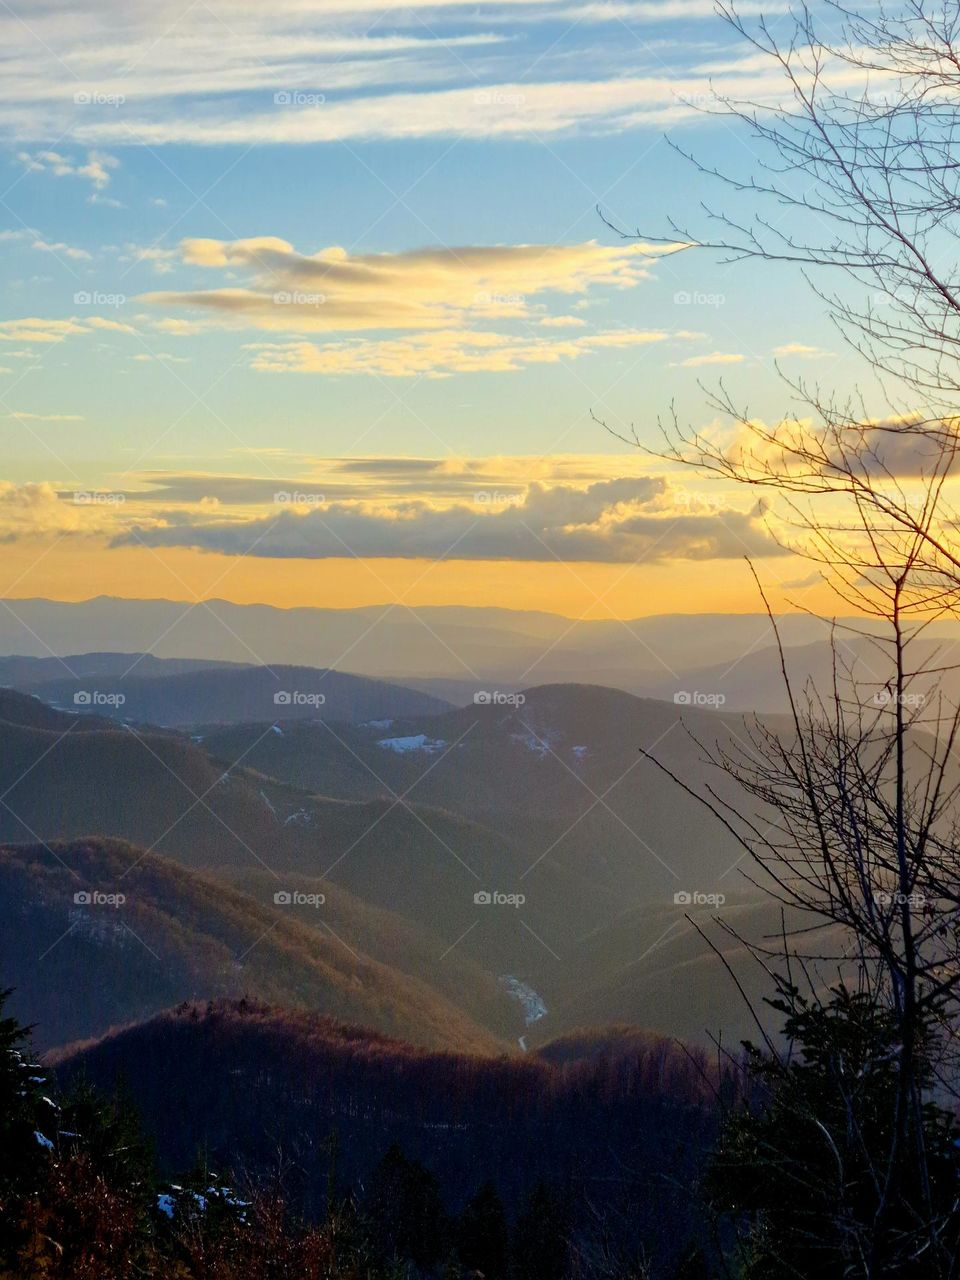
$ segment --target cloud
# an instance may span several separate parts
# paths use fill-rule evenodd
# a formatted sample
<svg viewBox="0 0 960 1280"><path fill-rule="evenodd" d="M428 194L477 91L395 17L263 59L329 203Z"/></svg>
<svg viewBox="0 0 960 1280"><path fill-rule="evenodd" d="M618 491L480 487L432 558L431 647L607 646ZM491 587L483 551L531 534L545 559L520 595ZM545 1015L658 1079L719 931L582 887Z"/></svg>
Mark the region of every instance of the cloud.
<svg viewBox="0 0 960 1280"><path fill-rule="evenodd" d="M109 183L112 170L118 167L120 162L116 157L97 151L88 151L86 162L79 162L54 151L42 150L35 152L21 152L17 158L32 172L45 172L57 177L70 176L86 178L98 192Z"/></svg>
<svg viewBox="0 0 960 1280"><path fill-rule="evenodd" d="M818 358L832 358L834 353L818 347L796 342L790 342L779 346L773 349L773 354L778 357L790 357L807 359Z"/></svg>
<svg viewBox="0 0 960 1280"><path fill-rule="evenodd" d="M745 359L745 355L716 351L712 353L692 356L678 363L678 367L690 368L714 365L721 365L742 363Z"/></svg>
<svg viewBox="0 0 960 1280"><path fill-rule="evenodd" d="M757 514L724 509L704 514L663 510L668 484L661 476L632 476L597 482L584 488L531 482L522 496L478 490L473 503L438 507L418 499L381 506L366 504L304 502L298 507L280 506L275 513L248 520L207 519L195 512L165 527L137 528L117 535L113 545L185 546L230 555L314 559L350 557L541 561L557 560L612 563L653 562L679 558L696 560L784 554L766 532Z"/></svg>
<svg viewBox="0 0 960 1280"><path fill-rule="evenodd" d="M333 342L320 345L308 342L254 345L253 369L267 372L333 374L372 374L384 377L415 377L440 378L463 373L513 372L534 364L552 364L577 359L604 349L642 347L688 336L660 331L617 330L563 340L528 339L494 332L448 330L392 339Z"/></svg>
<svg viewBox="0 0 960 1280"><path fill-rule="evenodd" d="M14 410L2 416L20 421L39 421L50 422L83 421L83 415L56 413L49 414Z"/></svg>
<svg viewBox="0 0 960 1280"><path fill-rule="evenodd" d="M21 319L0 321L0 341L24 342L41 344L60 342L64 337L88 332L84 325L72 319L57 320L34 317L26 317Z"/></svg>
<svg viewBox="0 0 960 1280"><path fill-rule="evenodd" d="M76 260L91 261L93 256L86 250L72 246L64 242L58 242L50 243L38 238L32 242L32 249Z"/></svg>
<svg viewBox="0 0 960 1280"><path fill-rule="evenodd" d="M338 245L305 255L281 238L265 236L238 240L186 239L181 247L184 264L246 276L246 285L208 290L149 292L139 299L151 305L205 312L235 326L289 332L445 328L476 320L540 318L535 301L545 295L582 296L595 287L629 289L648 277L653 263L673 248L634 242L605 246L594 241L570 245L513 245L434 247L391 253L352 255Z"/></svg>
<svg viewBox="0 0 960 1280"><path fill-rule="evenodd" d="M278 492L331 501L356 500L386 504L398 499L461 500L475 501L478 493L520 500L533 479L547 487L560 483L581 488L605 479L614 467L623 475L643 473L643 464L637 455L560 455L460 457L421 457L387 456L336 458L298 458L308 469L296 477L280 474L271 476L169 471L144 472L135 478L144 488L125 491L127 501L169 505L191 505L209 498L223 505L254 506L275 503ZM271 455L289 463L282 449L246 451Z"/></svg>
<svg viewBox="0 0 960 1280"><path fill-rule="evenodd" d="M40 344L50 344L57 343L69 337L87 334L100 330L124 333L136 333L132 326L113 319L94 315L80 319L76 317L61 319L30 317L0 321L0 342L10 342ZM21 355L18 351L9 355Z"/></svg>
<svg viewBox="0 0 960 1280"><path fill-rule="evenodd" d="M0 480L0 543L12 543L22 539L74 535L116 535L118 525L116 504L81 501L64 501L53 484L49 482L18 484Z"/></svg>

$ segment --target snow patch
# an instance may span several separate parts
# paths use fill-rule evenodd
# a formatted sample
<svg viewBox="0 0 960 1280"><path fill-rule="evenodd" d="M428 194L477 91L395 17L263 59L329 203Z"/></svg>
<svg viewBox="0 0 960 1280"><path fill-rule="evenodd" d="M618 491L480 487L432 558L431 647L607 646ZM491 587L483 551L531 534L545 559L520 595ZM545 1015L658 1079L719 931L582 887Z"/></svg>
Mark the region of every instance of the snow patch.
<svg viewBox="0 0 960 1280"><path fill-rule="evenodd" d="M52 1152L54 1149L54 1143L38 1130L34 1130L34 1136L38 1144L45 1149Z"/></svg>
<svg viewBox="0 0 960 1280"><path fill-rule="evenodd" d="M383 730L388 729L393 725L394 721L391 717L386 719L374 719L363 723L362 727L378 730Z"/></svg>
<svg viewBox="0 0 960 1280"><path fill-rule="evenodd" d="M546 1016L548 1010L541 996L530 986L514 976L506 975L500 979L509 997L517 1001L523 1010L525 1023L528 1027Z"/></svg>
<svg viewBox="0 0 960 1280"><path fill-rule="evenodd" d="M381 739L376 742L378 746L398 754L402 754L421 751L427 754L435 754L447 746L446 740L429 738L425 733L413 735Z"/></svg>

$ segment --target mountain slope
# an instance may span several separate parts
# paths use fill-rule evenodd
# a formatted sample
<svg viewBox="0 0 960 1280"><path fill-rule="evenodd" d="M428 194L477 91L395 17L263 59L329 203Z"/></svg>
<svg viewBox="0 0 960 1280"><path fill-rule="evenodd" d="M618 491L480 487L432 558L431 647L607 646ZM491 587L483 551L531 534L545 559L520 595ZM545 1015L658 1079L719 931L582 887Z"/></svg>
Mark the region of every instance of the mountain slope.
<svg viewBox="0 0 960 1280"><path fill-rule="evenodd" d="M543 1180L563 1192L573 1206L601 1203L614 1213L624 1212L658 1262L657 1275L670 1275L678 1245L694 1234L698 1209L689 1193L714 1130L715 1116L709 1101L709 1063L662 1039L635 1038L630 1053L566 1062L535 1058L493 1059L418 1051L397 1041L301 1014L247 1004L184 1007L109 1037L58 1063L57 1076L66 1082L80 1074L105 1090L122 1080L168 1170L191 1165L199 1149L214 1167L239 1166L249 1171L274 1168L278 1149L303 1172L302 1195L308 1206L323 1205L335 1134L337 1179L345 1190L369 1190L375 1169L392 1144L436 1174L451 1210L458 1211L485 1181L493 1182L506 1204L515 1206ZM584 1214L575 1225L589 1231L592 1215Z"/></svg>
<svg viewBox="0 0 960 1280"><path fill-rule="evenodd" d="M64 844L0 847L0 909L5 923L0 939L0 967L5 985L14 986L13 1009L26 1021L36 1023L44 1045L100 1035L114 1024L142 1019L177 1001L246 994L366 1025L429 1047L492 1052L498 1042L445 997L414 976L393 970L342 942L333 930L309 927L289 909L266 904L123 842L92 839ZM350 908L341 902L339 918L347 916Z"/></svg>
<svg viewBox="0 0 960 1280"><path fill-rule="evenodd" d="M285 666L206 666L201 669L148 675L131 658L128 672L77 672L76 676L60 672L56 678L19 686L53 704L84 711L85 706L118 719L171 727L242 722L271 723L278 718L289 720L323 717L333 721L362 721L384 716L429 715L448 710L451 704L425 693L377 680L328 669Z"/></svg>

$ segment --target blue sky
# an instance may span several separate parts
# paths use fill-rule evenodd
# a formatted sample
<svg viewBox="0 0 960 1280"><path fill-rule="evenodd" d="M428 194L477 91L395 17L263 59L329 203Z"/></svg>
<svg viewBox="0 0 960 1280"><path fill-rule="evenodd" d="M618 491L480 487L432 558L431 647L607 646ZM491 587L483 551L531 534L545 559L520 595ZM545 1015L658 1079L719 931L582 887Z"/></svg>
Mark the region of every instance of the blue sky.
<svg viewBox="0 0 960 1280"><path fill-rule="evenodd" d="M519 0L511 4L347 5L335 0L151 4L96 0L79 6L11 4L0 22L7 88L0 109L6 144L0 203L0 255L5 304L0 326L0 394L6 423L4 493L15 537L96 538L108 557L114 519L121 538L129 520L159 547L171 541L160 527L240 520L260 529L265 509L226 501L224 477L318 478L340 457L461 459L516 458L514 482L595 484L608 454L611 479L641 467L592 417L655 439L657 417L675 403L682 418L702 426L711 416L699 382L723 379L754 413L774 418L788 403L778 371L850 382L854 368L793 271L757 264L721 265L707 253L668 253L643 241L621 240L596 213L627 229L668 233L670 218L696 220L700 200L731 203L668 146L664 134L723 170L750 172L758 161L747 132L705 112L716 89L774 103L780 86L703 0ZM206 506L192 499L159 513L136 502L155 473L209 476ZM74 490L123 491L126 503L91 515L59 510ZM397 493L377 490L372 469L366 490L343 501L395 503ZM428 506L457 497L428 486L419 497ZM776 4L746 9L785 22ZM177 546L210 546L210 539L182 537ZM549 462L582 454L580 469Z"/></svg>

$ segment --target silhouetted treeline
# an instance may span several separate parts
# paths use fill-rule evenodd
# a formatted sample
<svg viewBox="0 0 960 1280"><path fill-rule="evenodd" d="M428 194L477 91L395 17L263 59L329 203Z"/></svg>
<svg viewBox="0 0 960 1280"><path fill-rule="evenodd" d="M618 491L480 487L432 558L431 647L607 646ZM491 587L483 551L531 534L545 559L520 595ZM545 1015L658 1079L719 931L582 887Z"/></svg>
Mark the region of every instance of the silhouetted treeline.
<svg viewBox="0 0 960 1280"><path fill-rule="evenodd" d="M447 1238L437 1224L462 1215L485 1185L493 1189L512 1225L533 1197L548 1185L571 1233L594 1231L593 1204L601 1203L617 1217L618 1243L670 1261L703 1227L691 1190L716 1129L712 1074L707 1060L655 1036L626 1038L622 1051L575 1057L567 1049L560 1064L538 1057L489 1059L420 1050L382 1036L301 1013L241 1001L187 1005L104 1039L60 1064L59 1075L67 1083L82 1076L107 1093L122 1085L138 1109L168 1173L187 1166L201 1150L214 1167L240 1169L268 1180L283 1164L286 1193L311 1220L321 1216L333 1182L337 1195L375 1196L385 1154L393 1148L432 1181L436 1209L423 1208L438 1241Z"/></svg>

